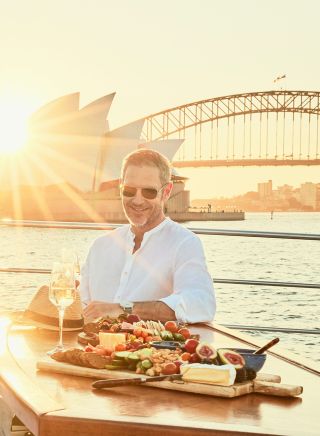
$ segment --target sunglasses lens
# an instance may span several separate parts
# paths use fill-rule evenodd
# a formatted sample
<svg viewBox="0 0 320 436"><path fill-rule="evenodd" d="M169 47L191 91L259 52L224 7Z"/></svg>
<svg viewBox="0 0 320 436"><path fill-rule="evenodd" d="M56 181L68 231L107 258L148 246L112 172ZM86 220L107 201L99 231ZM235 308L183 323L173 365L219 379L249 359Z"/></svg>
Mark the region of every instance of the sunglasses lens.
<svg viewBox="0 0 320 436"><path fill-rule="evenodd" d="M155 189L151 188L143 188L142 190L142 194L144 198L149 199L155 199L158 193L159 192Z"/></svg>
<svg viewBox="0 0 320 436"><path fill-rule="evenodd" d="M122 192L123 196L130 197L134 197L137 191L137 189L129 186L124 186L122 190Z"/></svg>
<svg viewBox="0 0 320 436"><path fill-rule="evenodd" d="M146 199L155 199L157 196L159 191L154 188L142 188L141 190L142 196ZM131 198L135 196L138 188L133 187L125 185L122 188L122 195L126 197L131 197Z"/></svg>

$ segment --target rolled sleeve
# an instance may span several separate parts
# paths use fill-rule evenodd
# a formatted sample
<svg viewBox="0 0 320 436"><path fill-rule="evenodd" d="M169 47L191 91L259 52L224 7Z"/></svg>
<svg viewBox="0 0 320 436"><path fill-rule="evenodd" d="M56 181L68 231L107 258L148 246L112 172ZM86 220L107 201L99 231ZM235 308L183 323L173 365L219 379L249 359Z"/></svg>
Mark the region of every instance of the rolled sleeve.
<svg viewBox="0 0 320 436"><path fill-rule="evenodd" d="M175 313L177 320L190 323L203 322L208 322L214 319L216 308L216 304L213 283L207 268L204 254L201 242L197 236L194 235L184 240L177 249L174 270L174 281L173 294L160 300L169 306Z"/></svg>

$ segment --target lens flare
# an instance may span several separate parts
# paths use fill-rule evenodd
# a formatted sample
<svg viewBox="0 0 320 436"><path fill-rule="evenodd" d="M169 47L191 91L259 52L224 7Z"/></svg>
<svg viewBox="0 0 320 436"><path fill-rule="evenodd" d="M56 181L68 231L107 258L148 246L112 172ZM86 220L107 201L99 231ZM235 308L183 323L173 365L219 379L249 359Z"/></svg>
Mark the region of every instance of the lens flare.
<svg viewBox="0 0 320 436"><path fill-rule="evenodd" d="M18 106L10 104L6 104L2 101L0 101L0 154L14 154L21 150L25 144L27 139L27 117L24 110Z"/></svg>

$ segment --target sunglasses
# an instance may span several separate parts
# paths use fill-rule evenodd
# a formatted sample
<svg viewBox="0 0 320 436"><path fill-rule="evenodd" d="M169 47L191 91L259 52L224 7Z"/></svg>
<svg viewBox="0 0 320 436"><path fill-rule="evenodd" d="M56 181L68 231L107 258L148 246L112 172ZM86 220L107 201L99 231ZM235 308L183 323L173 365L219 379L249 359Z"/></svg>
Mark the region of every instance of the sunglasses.
<svg viewBox="0 0 320 436"><path fill-rule="evenodd" d="M165 183L165 184L158 189L158 190L154 188L139 188L133 187L126 185L121 185L121 187L122 195L126 197L134 197L136 194L138 189L140 189L143 197L150 200L156 198L158 194L164 187L168 185L168 183Z"/></svg>

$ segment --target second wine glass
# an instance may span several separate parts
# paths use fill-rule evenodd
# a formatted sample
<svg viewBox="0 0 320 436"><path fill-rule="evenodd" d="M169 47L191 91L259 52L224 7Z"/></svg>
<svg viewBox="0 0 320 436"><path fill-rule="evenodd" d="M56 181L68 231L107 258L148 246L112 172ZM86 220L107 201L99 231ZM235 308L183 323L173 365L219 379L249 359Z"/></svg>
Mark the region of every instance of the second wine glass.
<svg viewBox="0 0 320 436"><path fill-rule="evenodd" d="M73 263L61 262L55 262L52 269L49 293L49 299L57 308L59 316L59 343L54 349L48 352L48 354L64 350L63 341L63 322L65 309L73 303L76 299L75 278L75 271Z"/></svg>

